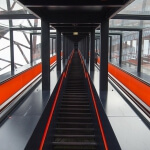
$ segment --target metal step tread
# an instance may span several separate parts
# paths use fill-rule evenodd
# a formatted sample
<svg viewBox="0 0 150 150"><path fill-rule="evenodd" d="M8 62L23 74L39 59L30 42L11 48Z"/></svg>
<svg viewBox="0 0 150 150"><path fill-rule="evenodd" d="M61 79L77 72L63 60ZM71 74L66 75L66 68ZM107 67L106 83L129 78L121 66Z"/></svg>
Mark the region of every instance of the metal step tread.
<svg viewBox="0 0 150 150"><path fill-rule="evenodd" d="M97 146L97 143L95 142L52 142L53 145L66 145L79 146Z"/></svg>
<svg viewBox="0 0 150 150"><path fill-rule="evenodd" d="M65 138L95 138L97 136L95 135L65 135L55 134L54 137Z"/></svg>

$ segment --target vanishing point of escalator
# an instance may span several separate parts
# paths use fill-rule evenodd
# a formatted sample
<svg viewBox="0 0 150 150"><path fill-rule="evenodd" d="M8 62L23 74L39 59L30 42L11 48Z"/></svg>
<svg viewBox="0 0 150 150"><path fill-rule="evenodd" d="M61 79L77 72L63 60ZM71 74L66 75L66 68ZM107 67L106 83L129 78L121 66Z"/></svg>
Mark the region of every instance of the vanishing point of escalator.
<svg viewBox="0 0 150 150"><path fill-rule="evenodd" d="M56 116L54 120L55 120L55 124L53 128L54 134L52 140L52 146L54 150L57 149L61 150L63 149L76 150L80 150L97 149L96 134L94 119L94 115L92 111L90 102L88 96L84 81L84 74L83 69L81 63L81 61L77 52L75 52L75 53L72 60L70 73L69 71L68 75L68 79L64 93L57 110Z"/></svg>
<svg viewBox="0 0 150 150"><path fill-rule="evenodd" d="M96 91L91 83L89 75L85 68L83 60L80 52L73 51L66 67L54 89L42 115L39 120L37 125L24 150L31 150L35 149L44 150L100 150L98 149L105 150L121 150L121 149L114 133L107 117L103 109L103 107L96 92Z"/></svg>

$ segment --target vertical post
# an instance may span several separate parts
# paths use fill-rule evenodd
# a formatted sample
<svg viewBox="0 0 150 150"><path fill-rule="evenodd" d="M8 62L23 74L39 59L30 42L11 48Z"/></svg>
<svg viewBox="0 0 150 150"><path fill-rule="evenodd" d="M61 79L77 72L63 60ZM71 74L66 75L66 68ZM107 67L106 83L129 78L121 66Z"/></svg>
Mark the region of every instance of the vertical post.
<svg viewBox="0 0 150 150"><path fill-rule="evenodd" d="M57 42L56 40L57 44L56 48L57 50L57 71L61 71L61 33L58 29L57 31L57 36L56 34L57 37L56 38Z"/></svg>
<svg viewBox="0 0 150 150"><path fill-rule="evenodd" d="M84 39L84 59L86 59L86 36Z"/></svg>
<svg viewBox="0 0 150 150"><path fill-rule="evenodd" d="M112 36L110 36L110 53L109 58L111 62L112 54L111 56L112 52Z"/></svg>
<svg viewBox="0 0 150 150"><path fill-rule="evenodd" d="M120 47L119 60L119 66L121 66L122 60L122 34L120 34Z"/></svg>
<svg viewBox="0 0 150 150"><path fill-rule="evenodd" d="M86 61L87 55L86 57L87 53L87 35L85 38L85 57L84 57Z"/></svg>
<svg viewBox="0 0 150 150"><path fill-rule="evenodd" d="M66 54L66 48L65 45L66 47L65 41L66 43L65 36L63 34L63 63L65 63L66 56L65 52Z"/></svg>
<svg viewBox="0 0 150 150"><path fill-rule="evenodd" d="M11 74L14 74L14 69L15 65L14 60L14 49L13 36L13 31L14 30L10 29L10 55L11 67ZM9 12L11 7L10 6L10 1L8 0L6 2L7 4L7 8ZM11 28L13 25L13 23L11 19L9 19L9 28Z"/></svg>
<svg viewBox="0 0 150 150"><path fill-rule="evenodd" d="M68 40L66 36L65 41L65 47L66 55L66 59L68 59Z"/></svg>
<svg viewBox="0 0 150 150"><path fill-rule="evenodd" d="M42 19L41 22L41 42L42 58L42 90L47 91L51 90L50 89L50 61L49 63L50 56L49 58L50 54L50 45L49 34L50 36L49 29L49 23Z"/></svg>
<svg viewBox="0 0 150 150"><path fill-rule="evenodd" d="M101 58L100 73L100 97L102 93L105 92L107 93L108 89L108 37L109 31L108 33L109 29L109 20L104 20L101 24L101 39L100 37L101 43L101 56L100 54Z"/></svg>
<svg viewBox="0 0 150 150"><path fill-rule="evenodd" d="M52 39L52 56L53 54L53 37Z"/></svg>
<svg viewBox="0 0 150 150"><path fill-rule="evenodd" d="M86 63L89 63L89 35L85 38L87 38L87 48L86 53L87 51L86 58Z"/></svg>
<svg viewBox="0 0 150 150"><path fill-rule="evenodd" d="M97 38L96 41L96 47L95 45L96 49L95 47L96 52L95 50L96 54L98 52L97 49Z"/></svg>
<svg viewBox="0 0 150 150"><path fill-rule="evenodd" d="M32 35L34 34L30 33L30 62L32 66L33 60L33 55L32 42Z"/></svg>
<svg viewBox="0 0 150 150"><path fill-rule="evenodd" d="M140 30L139 33L139 38L138 51L138 58L137 71L139 74L141 71L141 58L142 44L142 30Z"/></svg>
<svg viewBox="0 0 150 150"><path fill-rule="evenodd" d="M10 50L11 64L11 72L13 75L14 71L15 64L14 61L14 45L13 40L14 42L13 37L13 31L14 30L10 29Z"/></svg>
<svg viewBox="0 0 150 150"><path fill-rule="evenodd" d="M90 61L90 71L94 71L94 61L95 47L95 29L92 29L91 34L91 48Z"/></svg>

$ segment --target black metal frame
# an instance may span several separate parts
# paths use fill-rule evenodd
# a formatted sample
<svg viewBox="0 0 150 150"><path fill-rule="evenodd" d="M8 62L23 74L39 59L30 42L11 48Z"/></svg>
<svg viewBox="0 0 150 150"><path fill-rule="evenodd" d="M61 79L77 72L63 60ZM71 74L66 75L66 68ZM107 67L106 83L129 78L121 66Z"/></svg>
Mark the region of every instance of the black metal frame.
<svg viewBox="0 0 150 150"><path fill-rule="evenodd" d="M142 29L138 28L133 28L135 29L131 28L109 28L109 30L115 30L119 31L117 30L124 31L135 31L139 32L139 37L138 50L138 60L137 58L138 62L137 67L137 72L140 73L141 73L141 58L142 44L142 33L143 33ZM119 55L119 63L121 59ZM120 62L119 65L121 65Z"/></svg>

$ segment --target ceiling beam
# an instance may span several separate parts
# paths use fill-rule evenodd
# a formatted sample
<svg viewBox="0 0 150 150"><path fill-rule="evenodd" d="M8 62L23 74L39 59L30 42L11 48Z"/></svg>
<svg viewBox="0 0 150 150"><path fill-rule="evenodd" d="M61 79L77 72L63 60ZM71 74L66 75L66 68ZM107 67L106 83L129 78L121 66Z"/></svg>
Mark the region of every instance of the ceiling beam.
<svg viewBox="0 0 150 150"><path fill-rule="evenodd" d="M128 1L130 0L63 0L65 1L61 0L19 0L22 4L28 7L48 7L63 6L93 6L98 5L112 7L119 7L123 5Z"/></svg>
<svg viewBox="0 0 150 150"><path fill-rule="evenodd" d="M39 19L37 17L32 14L2 14L1 16L0 14L0 19Z"/></svg>
<svg viewBox="0 0 150 150"><path fill-rule="evenodd" d="M93 27L85 28L80 28L82 27L76 28L65 28L61 27L63 28L60 27L59 28L55 28L61 31L63 33L69 33L78 32L83 33L87 33L92 32L90 31L94 28Z"/></svg>
<svg viewBox="0 0 150 150"><path fill-rule="evenodd" d="M118 14L111 19L125 19L130 20L128 19L133 20L150 20L150 15L139 15L125 14Z"/></svg>

